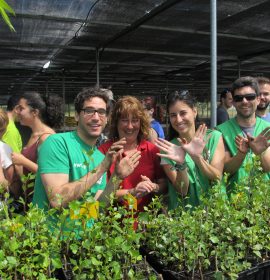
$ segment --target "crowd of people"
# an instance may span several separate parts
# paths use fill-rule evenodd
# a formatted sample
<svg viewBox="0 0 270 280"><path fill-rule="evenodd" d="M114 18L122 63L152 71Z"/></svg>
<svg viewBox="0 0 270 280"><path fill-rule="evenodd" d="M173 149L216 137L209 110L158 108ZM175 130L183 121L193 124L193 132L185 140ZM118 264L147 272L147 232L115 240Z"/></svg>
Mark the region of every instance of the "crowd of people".
<svg viewBox="0 0 270 280"><path fill-rule="evenodd" d="M12 96L8 108L8 113L0 110L0 154L1 158L0 175L0 184L17 199L23 194L22 184L18 183L22 175L35 174L34 188L29 188L26 195L27 201L46 210L52 207L67 207L71 201L85 199L89 196L109 204L110 194L114 192L117 204L128 205L130 197L136 202L136 212L142 212L155 195L168 195L168 209L176 209L180 204L195 207L201 203L201 194L207 195L209 189L216 183L222 180L224 173L228 173L228 180L225 191L229 194L237 190L237 185L246 175L245 164L253 160L254 155L258 156L261 166L266 178L270 178L270 129L268 107L270 100L270 80L266 78L240 77L233 83L231 88L221 92L221 105L217 108L220 118L215 128L209 128L199 121L196 100L188 90L182 90L173 92L167 96L167 114L169 121L168 134L166 138L162 127L154 118L155 104L151 98L141 100L132 96L124 96L115 101L110 91L95 87L82 90L75 98L75 117L78 127L73 131L56 134L54 129L61 126L64 116L63 110L59 110L59 97L51 97L44 100L37 92L27 92L19 96ZM21 124L31 128L31 135L26 145L22 148L22 141L13 120L17 117ZM236 116L230 119L226 110L233 105L236 111ZM29 185L34 184L31 178Z"/></svg>

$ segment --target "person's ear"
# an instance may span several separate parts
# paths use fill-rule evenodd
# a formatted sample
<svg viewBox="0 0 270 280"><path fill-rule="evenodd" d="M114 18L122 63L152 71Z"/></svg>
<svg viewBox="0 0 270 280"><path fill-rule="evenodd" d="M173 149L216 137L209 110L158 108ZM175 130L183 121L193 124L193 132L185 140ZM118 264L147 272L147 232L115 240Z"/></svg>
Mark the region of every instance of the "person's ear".
<svg viewBox="0 0 270 280"><path fill-rule="evenodd" d="M197 108L193 108L194 115L194 119L196 119L197 115Z"/></svg>
<svg viewBox="0 0 270 280"><path fill-rule="evenodd" d="M76 122L80 121L79 120L79 115L77 111L75 111L75 116L74 117Z"/></svg>
<svg viewBox="0 0 270 280"><path fill-rule="evenodd" d="M34 116L38 116L39 114L39 110L37 109L33 109L32 112Z"/></svg>

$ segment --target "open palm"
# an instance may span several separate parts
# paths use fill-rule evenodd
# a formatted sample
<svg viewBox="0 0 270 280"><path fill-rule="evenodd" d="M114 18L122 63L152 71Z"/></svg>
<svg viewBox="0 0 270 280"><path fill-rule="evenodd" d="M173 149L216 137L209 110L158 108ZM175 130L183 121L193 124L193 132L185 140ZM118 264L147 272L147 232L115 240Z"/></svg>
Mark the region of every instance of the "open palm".
<svg viewBox="0 0 270 280"><path fill-rule="evenodd" d="M157 139L155 142L156 146L162 151L166 154L157 153L159 154L156 154L160 156L160 157L169 159L174 161L178 163L183 163L185 159L185 154L186 154L182 147L169 142L169 141L162 139ZM181 144L182 141L178 139L178 140Z"/></svg>
<svg viewBox="0 0 270 280"><path fill-rule="evenodd" d="M207 130L207 128L204 123L202 126L201 124L195 133L195 134L192 140L187 144L183 144L182 146L184 151L190 155L191 157L201 155L207 142L209 138L205 139L206 132Z"/></svg>
<svg viewBox="0 0 270 280"><path fill-rule="evenodd" d="M249 145L249 146L254 153L254 154L258 155L264 152L270 145L270 143L268 142L270 139L270 127L268 127L265 129L256 137L255 138L248 134L247 137L248 137Z"/></svg>

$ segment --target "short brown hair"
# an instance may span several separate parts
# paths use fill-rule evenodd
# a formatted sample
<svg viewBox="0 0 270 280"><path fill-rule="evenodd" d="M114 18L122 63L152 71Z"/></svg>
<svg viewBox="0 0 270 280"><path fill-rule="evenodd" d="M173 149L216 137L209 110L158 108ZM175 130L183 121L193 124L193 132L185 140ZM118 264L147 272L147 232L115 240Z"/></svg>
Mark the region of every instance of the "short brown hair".
<svg viewBox="0 0 270 280"><path fill-rule="evenodd" d="M147 139L149 135L150 129L150 123L148 115L145 112L143 106L140 101L136 98L132 96L125 96L121 98L116 102L111 115L110 119L110 123L109 138L113 140L119 139L119 135L117 127L118 122L121 117L126 117L130 115L134 115L136 117L140 120L140 130L138 136L138 140Z"/></svg>

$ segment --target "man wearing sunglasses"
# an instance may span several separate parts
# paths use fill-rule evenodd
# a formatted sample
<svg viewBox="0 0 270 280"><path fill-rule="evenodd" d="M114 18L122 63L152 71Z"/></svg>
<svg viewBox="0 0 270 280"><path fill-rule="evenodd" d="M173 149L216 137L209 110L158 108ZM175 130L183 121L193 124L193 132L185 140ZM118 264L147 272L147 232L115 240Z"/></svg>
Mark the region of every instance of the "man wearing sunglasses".
<svg viewBox="0 0 270 280"><path fill-rule="evenodd" d="M257 81L259 85L260 97L260 102L258 106L257 105L256 115L269 122L270 122L270 113L268 112L267 111L270 101L270 79L269 79L265 77L259 77L258 76Z"/></svg>
<svg viewBox="0 0 270 280"><path fill-rule="evenodd" d="M107 116L109 109L109 99L102 89L96 88L87 88L80 92L75 99L75 118L77 122L77 128L73 131L51 135L40 147L38 159L38 170L36 178L34 191L33 204L45 210L52 207L60 208L67 207L70 202L76 200L86 200L92 197L98 200L108 202L110 193L117 189L117 183L133 172L134 168L138 165L138 161L141 153L137 151L122 158L123 146L127 141L123 138L114 143L105 156L96 148L96 142L103 130L107 122ZM110 168L112 161L116 161L116 170L108 183L106 183L106 171ZM70 221L68 216L68 231L76 224ZM89 227L93 221L89 220Z"/></svg>
<svg viewBox="0 0 270 280"><path fill-rule="evenodd" d="M270 151L269 147L270 133L270 127L269 123L256 116L255 112L260 101L259 87L256 79L248 76L237 79L232 86L232 90L233 104L237 112L237 116L216 127L217 129L222 132L226 150L225 159L224 172L229 173L228 189L229 193L235 190L235 184L243 180L247 175L245 169L246 164L253 161L254 155L258 155L264 172L265 172L267 178L270 179Z"/></svg>

